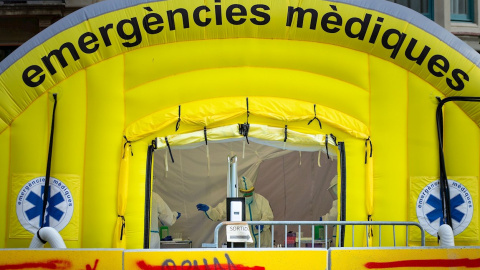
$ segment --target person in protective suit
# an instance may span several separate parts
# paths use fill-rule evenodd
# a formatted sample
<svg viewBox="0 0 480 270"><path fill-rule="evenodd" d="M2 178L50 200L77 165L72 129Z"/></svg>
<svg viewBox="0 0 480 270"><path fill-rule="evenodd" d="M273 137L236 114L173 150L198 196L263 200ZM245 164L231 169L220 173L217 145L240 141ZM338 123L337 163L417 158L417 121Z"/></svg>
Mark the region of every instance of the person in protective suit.
<svg viewBox="0 0 480 270"><path fill-rule="evenodd" d="M328 213L322 216L321 220L326 221L337 221L338 209L337 210L338 206L337 187L337 176L336 176L332 178L330 185L328 189L333 199L332 206Z"/></svg>
<svg viewBox="0 0 480 270"><path fill-rule="evenodd" d="M272 210L267 199L261 195L254 192L254 187L251 181L243 175L239 181L239 190L245 198L245 208L246 212L245 216L247 221L273 221L274 218ZM257 226L250 225L250 233L254 242L247 244L247 247L258 247L259 241L262 247L272 247L272 237L269 225L255 225ZM198 211L204 211L208 218L213 221L221 221L226 220L227 214L226 199L213 208L205 204L197 204Z"/></svg>
<svg viewBox="0 0 480 270"><path fill-rule="evenodd" d="M172 226L181 215L181 213L172 211L162 198L157 193L153 192L152 195L151 221L151 227L150 225L151 230L150 237L150 249L160 248L159 222L160 222L161 226Z"/></svg>

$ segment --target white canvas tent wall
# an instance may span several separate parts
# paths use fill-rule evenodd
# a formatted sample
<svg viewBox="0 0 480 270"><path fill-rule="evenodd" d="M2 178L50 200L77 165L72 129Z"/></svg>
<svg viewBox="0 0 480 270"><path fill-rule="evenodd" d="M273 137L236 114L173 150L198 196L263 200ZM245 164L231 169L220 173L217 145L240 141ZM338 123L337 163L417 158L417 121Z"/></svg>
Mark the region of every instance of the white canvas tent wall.
<svg viewBox="0 0 480 270"><path fill-rule="evenodd" d="M181 218L170 229L171 236L176 232L182 232L184 239L192 239L194 247L201 247L201 243L213 242L213 231L218 222L212 222L203 214L199 215L195 205L199 203L205 203L213 207L225 199L227 190L227 156L238 155L238 175L249 177L255 184L255 191L268 199L274 213L275 220L317 220L329 211L333 200L327 189L330 185L330 181L337 173L337 150L335 145L330 145L328 157L325 148L311 147L309 152L305 151L307 147L298 145L298 150L303 148L304 152L283 149L265 145L268 142L249 137L250 144L246 144L246 139L233 141L231 140L211 142L207 145L192 147L187 145L180 148L189 150L176 150L172 146L172 152L175 162L171 163L169 152L167 148L156 151L154 171L153 191L161 195L173 211L178 211L182 213ZM278 240L283 239L283 228L277 228L276 235ZM220 235L221 241L225 241L223 230ZM288 148L293 150L295 146L289 143ZM299 230L290 226L289 230ZM312 230L303 233L310 235ZM255 141L265 143L259 145Z"/></svg>

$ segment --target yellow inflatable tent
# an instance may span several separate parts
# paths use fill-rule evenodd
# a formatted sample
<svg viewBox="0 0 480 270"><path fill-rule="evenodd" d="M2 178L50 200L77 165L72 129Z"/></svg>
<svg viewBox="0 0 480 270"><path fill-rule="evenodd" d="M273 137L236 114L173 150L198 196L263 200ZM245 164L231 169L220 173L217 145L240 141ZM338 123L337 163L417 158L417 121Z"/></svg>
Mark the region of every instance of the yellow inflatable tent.
<svg viewBox="0 0 480 270"><path fill-rule="evenodd" d="M417 221L428 231L427 240L436 241L435 232L443 221L452 223L457 245L479 245L479 232L480 104L476 102L480 85L480 55L454 36L422 15L401 6L382 0L358 1L351 0L309 1L217 0L213 1L171 0L110 1L86 7L62 19L24 44L0 64L0 248L26 247L42 222L57 229L69 248L143 248L148 235L148 205L152 178L151 158L153 150L160 150L165 172L181 148L191 145L206 148L209 141L238 140L248 149L247 139L264 141L283 149L311 152L313 160L328 151L334 160L334 175L338 174L340 201L337 219L349 221ZM193 207L198 202L182 197L186 204L182 218L202 214ZM378 232L355 239L361 246L368 240L377 244ZM43 193L49 194L48 206L43 206ZM209 176L206 161L204 169L195 173ZM419 240L418 235L410 234L411 244ZM393 237L384 236L382 241L391 242ZM351 235L347 227L345 246ZM46 220L39 219L46 212Z"/></svg>

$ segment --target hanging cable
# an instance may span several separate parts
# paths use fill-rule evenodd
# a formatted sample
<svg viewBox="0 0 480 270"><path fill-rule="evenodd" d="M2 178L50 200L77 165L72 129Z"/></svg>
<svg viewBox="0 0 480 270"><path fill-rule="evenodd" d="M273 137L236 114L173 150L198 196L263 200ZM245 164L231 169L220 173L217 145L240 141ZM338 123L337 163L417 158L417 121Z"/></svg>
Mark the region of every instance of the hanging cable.
<svg viewBox="0 0 480 270"><path fill-rule="evenodd" d="M372 143L370 137L368 137L365 141L365 164L367 164L368 148L368 141L370 144L370 159L372 156L373 152L373 148Z"/></svg>
<svg viewBox="0 0 480 270"><path fill-rule="evenodd" d="M328 148L328 135L326 135L325 138L325 146L326 150L327 158L330 159Z"/></svg>
<svg viewBox="0 0 480 270"><path fill-rule="evenodd" d="M249 121L249 116L250 114L249 109L249 105L248 96L246 99L247 116L247 121L246 122L248 125Z"/></svg>
<svg viewBox="0 0 480 270"><path fill-rule="evenodd" d="M174 163L174 159L172 153L171 148L168 141L167 137L165 137L165 142L167 146L172 162L173 163Z"/></svg>
<svg viewBox="0 0 480 270"><path fill-rule="evenodd" d="M284 143L283 147L284 151L286 149L286 145L287 137L288 137L287 134L288 136L287 129L287 125L285 125L284 138Z"/></svg>
<svg viewBox="0 0 480 270"><path fill-rule="evenodd" d="M207 136L207 129L205 125L204 127L204 137L206 146L207 162L207 174L209 177L210 169L210 161L209 150Z"/></svg>
<svg viewBox="0 0 480 270"><path fill-rule="evenodd" d="M320 129L322 129L322 125L320 120L319 119L318 117L317 119L316 112L316 104L314 104L314 118L309 121L308 124L309 126L310 124L313 120L317 120L319 124Z"/></svg>
<svg viewBox="0 0 480 270"><path fill-rule="evenodd" d="M205 143L208 147L207 133L207 130L205 125L204 128L204 137Z"/></svg>
<svg viewBox="0 0 480 270"><path fill-rule="evenodd" d="M178 119L176 124L176 128L175 131L178 131L180 125L181 117L181 105L179 105L178 108Z"/></svg>
<svg viewBox="0 0 480 270"><path fill-rule="evenodd" d="M437 132L439 144L439 150L440 180L439 178L440 186L440 192L442 204L443 218L442 216L443 222L453 228L450 207L450 194L447 176L445 161L443 146L443 114L442 108L444 104L450 101L461 101L476 102L480 102L480 97L470 97L454 96L452 97L448 97L442 100L437 96L439 103L436 110L436 114Z"/></svg>
<svg viewBox="0 0 480 270"><path fill-rule="evenodd" d="M41 219L41 226L39 227L43 228L46 222L48 227L49 225L48 219L45 223L45 214L49 197L50 193L49 195L50 185L49 187L50 179L51 163L53 148L54 128L55 120L55 116L57 101L57 93L53 93L54 103L52 117L51 130L50 135L49 148L47 160L47 165L45 177L45 184L43 198L43 205Z"/></svg>

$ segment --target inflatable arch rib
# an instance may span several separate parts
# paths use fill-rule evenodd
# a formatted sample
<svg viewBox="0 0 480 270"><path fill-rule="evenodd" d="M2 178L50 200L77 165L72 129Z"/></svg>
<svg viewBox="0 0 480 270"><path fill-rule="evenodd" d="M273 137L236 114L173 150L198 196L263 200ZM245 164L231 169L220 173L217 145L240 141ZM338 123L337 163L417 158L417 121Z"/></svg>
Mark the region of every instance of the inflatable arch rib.
<svg viewBox="0 0 480 270"><path fill-rule="evenodd" d="M346 220L407 221L424 221L423 226L433 226L437 221L418 216L416 210L422 190L440 177L439 152L435 114L439 98L477 96L480 83L480 55L447 31L421 15L401 6L381 0L361 1L346 0L273 2L260 0L172 1L116 1L110 0L86 7L62 19L23 45L0 64L0 186L0 221L0 247L26 247L38 225L39 216L36 198L45 179L54 104L56 104L51 171L52 194L60 193L58 219L52 217L50 226L55 225L68 247L104 247L143 248L143 239L147 147L157 138L244 123L283 128L300 133L325 136L332 134L345 145L346 170L340 173L346 180ZM460 213L454 224L456 244L479 245L478 205L480 160L480 103L457 101L444 106L443 148L448 177L470 192L463 203L455 205ZM367 241L375 243L378 232L357 240L361 246ZM410 235L412 243L419 240ZM382 241L394 241L386 236ZM427 240L437 241L432 235Z"/></svg>

